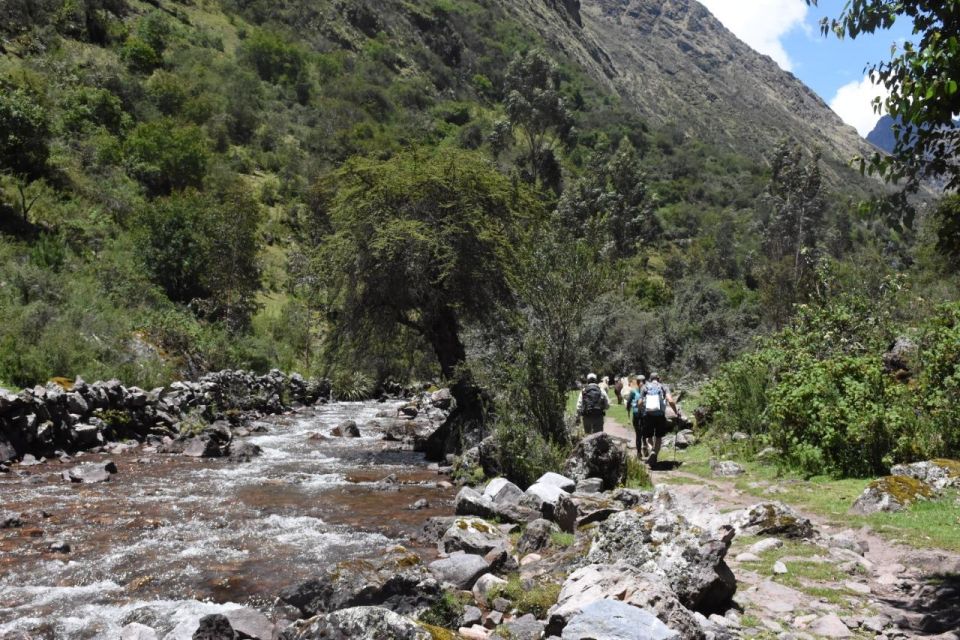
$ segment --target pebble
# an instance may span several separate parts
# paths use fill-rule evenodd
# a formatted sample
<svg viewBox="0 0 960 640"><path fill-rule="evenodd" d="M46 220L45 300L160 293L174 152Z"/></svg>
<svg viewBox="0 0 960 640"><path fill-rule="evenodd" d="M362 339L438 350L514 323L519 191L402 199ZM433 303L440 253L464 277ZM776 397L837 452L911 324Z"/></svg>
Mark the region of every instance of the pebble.
<svg viewBox="0 0 960 640"><path fill-rule="evenodd" d="M466 627L471 627L481 623L483 616L482 612L479 608L472 606L465 606L463 614L461 616L461 626Z"/></svg>
<svg viewBox="0 0 960 640"><path fill-rule="evenodd" d="M827 638L846 638L852 635L846 624L835 614L828 614L813 621L808 628L811 633L817 636L821 636Z"/></svg>
<svg viewBox="0 0 960 640"><path fill-rule="evenodd" d="M419 510L429 508L430 506L429 502L425 499L419 499L410 505L409 510Z"/></svg>
<svg viewBox="0 0 960 640"><path fill-rule="evenodd" d="M503 613L494 610L488 613L484 622L484 626L491 629L495 628L501 624L503 620Z"/></svg>
<svg viewBox="0 0 960 640"><path fill-rule="evenodd" d="M758 562L761 560L759 556L749 552L744 552L739 554L734 558L738 562Z"/></svg>
<svg viewBox="0 0 960 640"><path fill-rule="evenodd" d="M525 566L532 563L542 561L542 556L536 553L532 553L527 555L520 559L520 566Z"/></svg>
<svg viewBox="0 0 960 640"><path fill-rule="evenodd" d="M66 542L62 541L54 541L49 545L48 550L54 553L70 553L72 549L70 544Z"/></svg>
<svg viewBox="0 0 960 640"><path fill-rule="evenodd" d="M781 561L776 561L773 566L773 572L776 574L787 574L788 570L787 566Z"/></svg>
<svg viewBox="0 0 960 640"><path fill-rule="evenodd" d="M492 605L493 610L503 613L510 609L510 601L502 597L498 597L493 600Z"/></svg>
<svg viewBox="0 0 960 640"><path fill-rule="evenodd" d="M459 635L463 637L466 640L486 640L489 636L489 632L481 626L475 625L470 627L460 627L458 630Z"/></svg>

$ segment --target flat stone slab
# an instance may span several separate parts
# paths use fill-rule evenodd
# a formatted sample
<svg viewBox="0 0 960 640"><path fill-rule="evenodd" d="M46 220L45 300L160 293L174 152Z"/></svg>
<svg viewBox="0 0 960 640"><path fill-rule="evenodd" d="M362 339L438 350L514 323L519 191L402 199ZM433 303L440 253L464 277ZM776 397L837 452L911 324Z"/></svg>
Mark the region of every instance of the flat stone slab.
<svg viewBox="0 0 960 640"><path fill-rule="evenodd" d="M766 580L744 592L743 597L772 613L788 613L798 609L807 597L800 592L787 586L781 585L770 580Z"/></svg>
<svg viewBox="0 0 960 640"><path fill-rule="evenodd" d="M562 632L562 640L680 640L680 634L665 625L651 613L616 600L605 599L596 601L584 607L582 611L571 619Z"/></svg>

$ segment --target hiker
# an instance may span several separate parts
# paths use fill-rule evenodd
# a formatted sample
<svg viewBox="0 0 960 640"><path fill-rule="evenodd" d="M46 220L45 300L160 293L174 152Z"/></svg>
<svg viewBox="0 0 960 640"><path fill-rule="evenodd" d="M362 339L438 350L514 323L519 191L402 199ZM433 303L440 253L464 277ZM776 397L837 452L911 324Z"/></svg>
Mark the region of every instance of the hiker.
<svg viewBox="0 0 960 640"><path fill-rule="evenodd" d="M631 418L635 433L637 453L638 458L644 458L649 455L649 451L646 441L643 436L642 415L639 404L640 394L640 390L643 386L646 378L642 375L637 375L631 384L631 388L626 400L626 406L628 414Z"/></svg>
<svg viewBox="0 0 960 640"><path fill-rule="evenodd" d="M582 389L577 402L577 413L582 417L583 427L586 434L602 432L605 412L609 407L609 398L597 383L597 375L590 372L587 376L587 383Z"/></svg>
<svg viewBox="0 0 960 640"><path fill-rule="evenodd" d="M666 413L666 409L668 405L672 408L675 414L680 415L676 404L668 388L660 382L659 374L651 372L648 381L639 389L638 405L641 410L641 427L645 450L652 448L647 461L652 466L656 464L663 437L668 433L669 429ZM638 454L640 450L638 446Z"/></svg>

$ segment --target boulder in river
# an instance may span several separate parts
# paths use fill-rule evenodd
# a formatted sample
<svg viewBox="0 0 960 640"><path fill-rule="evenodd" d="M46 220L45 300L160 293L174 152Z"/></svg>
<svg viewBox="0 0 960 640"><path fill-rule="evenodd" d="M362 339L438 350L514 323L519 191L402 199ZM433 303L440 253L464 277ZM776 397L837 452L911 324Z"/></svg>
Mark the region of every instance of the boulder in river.
<svg viewBox="0 0 960 640"><path fill-rule="evenodd" d="M566 462L564 468L564 475L576 481L590 477L602 478L603 483L603 490L611 490L626 479L626 451L623 442L603 432L589 435L578 442L573 452Z"/></svg>
<svg viewBox="0 0 960 640"><path fill-rule="evenodd" d="M227 618L221 614L209 614L200 619L198 629L193 633L192 640L238 640L238 636Z"/></svg>
<svg viewBox="0 0 960 640"><path fill-rule="evenodd" d="M433 603L440 596L440 588L417 555L399 547L382 560L347 560L328 566L321 575L299 585L285 589L279 595L280 599L300 610L304 617L350 607L376 605L401 613L410 613L426 607Z"/></svg>
<svg viewBox="0 0 960 640"><path fill-rule="evenodd" d="M355 421L351 420L347 420L334 427L330 434L336 437L344 437L355 438L360 437L360 431Z"/></svg>
<svg viewBox="0 0 960 640"><path fill-rule="evenodd" d="M249 462L254 458L262 455L262 448L254 443L246 442L237 442L235 441L230 444L228 451L228 459L232 462Z"/></svg>
<svg viewBox="0 0 960 640"><path fill-rule="evenodd" d="M285 633L286 640L345 640L354 639L399 640L432 640L432 636L426 629L409 619L382 607L360 606L340 610L299 622Z"/></svg>
<svg viewBox="0 0 960 640"><path fill-rule="evenodd" d="M62 473L63 479L73 483L78 483L86 484L110 481L112 475L118 472L117 466L110 460L98 463L85 463L74 467Z"/></svg>

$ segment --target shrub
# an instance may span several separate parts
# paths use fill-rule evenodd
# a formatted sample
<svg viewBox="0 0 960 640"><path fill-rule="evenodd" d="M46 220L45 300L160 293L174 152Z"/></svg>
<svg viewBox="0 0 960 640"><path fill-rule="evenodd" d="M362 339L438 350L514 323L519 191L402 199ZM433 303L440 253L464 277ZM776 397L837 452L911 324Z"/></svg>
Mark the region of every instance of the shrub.
<svg viewBox="0 0 960 640"><path fill-rule="evenodd" d="M200 187L205 174L208 158L206 139L202 129L194 125L179 125L167 118L138 125L129 135L124 146L126 160L130 173L144 184L151 195L165 195L175 190L181 190L191 186Z"/></svg>
<svg viewBox="0 0 960 640"><path fill-rule="evenodd" d="M44 172L49 154L49 123L46 109L32 96L21 89L11 90L0 84L0 170L8 170L29 176L36 177Z"/></svg>

